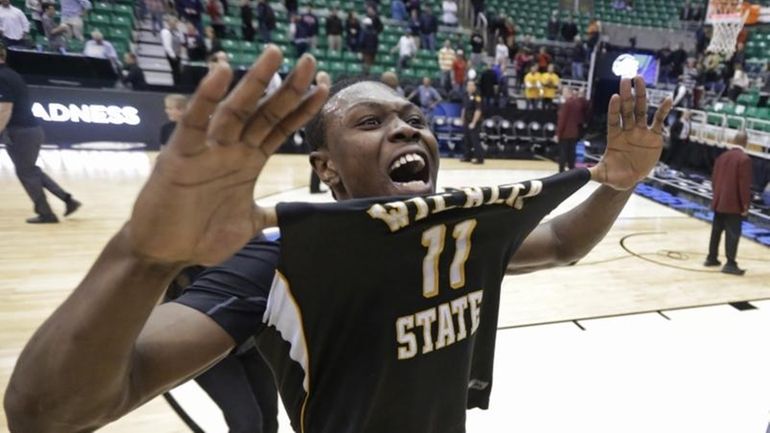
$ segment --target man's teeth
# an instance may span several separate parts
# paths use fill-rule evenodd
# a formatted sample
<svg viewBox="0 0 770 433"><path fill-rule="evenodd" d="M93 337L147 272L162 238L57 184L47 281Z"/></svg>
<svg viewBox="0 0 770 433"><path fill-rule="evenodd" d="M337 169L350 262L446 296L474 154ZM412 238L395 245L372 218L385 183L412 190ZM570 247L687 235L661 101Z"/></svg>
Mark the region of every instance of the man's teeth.
<svg viewBox="0 0 770 433"><path fill-rule="evenodd" d="M419 165L418 171L425 167L425 162L424 158L420 155L416 153L412 153L403 156L393 162L390 168L391 172L397 169L405 164L409 162L417 162Z"/></svg>

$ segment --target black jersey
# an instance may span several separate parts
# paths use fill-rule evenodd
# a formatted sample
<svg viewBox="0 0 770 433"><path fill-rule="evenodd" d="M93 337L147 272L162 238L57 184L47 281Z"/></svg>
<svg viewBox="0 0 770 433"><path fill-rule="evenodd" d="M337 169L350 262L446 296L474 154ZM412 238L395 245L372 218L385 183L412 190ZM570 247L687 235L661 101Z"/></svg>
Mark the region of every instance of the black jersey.
<svg viewBox="0 0 770 433"><path fill-rule="evenodd" d="M8 102L13 103L12 113L7 125L9 127L16 127L25 128L38 126L38 123L32 112L32 103L29 94L27 84L19 74L5 64L0 64L0 102Z"/></svg>
<svg viewBox="0 0 770 433"><path fill-rule="evenodd" d="M544 179L490 188L471 188L425 197L394 197L325 204L282 204L277 207L281 233L281 244L255 240L222 265L206 271L177 301L208 314L240 342L257 333L259 349L274 371L284 405L297 433L444 433L465 432L465 407L487 407L490 392L501 282L511 255L542 218L589 179L588 170L575 170Z"/></svg>
<svg viewBox="0 0 770 433"><path fill-rule="evenodd" d="M380 432L448 433L465 431L465 409L470 402L486 403L490 390L500 286L511 255L542 218L589 179L587 170L579 170L545 179L493 188L472 188L427 197L348 201L334 204L285 204L278 207L281 236L281 256L263 320L269 329L261 334L260 349L272 365L293 424L301 432L343 433Z"/></svg>

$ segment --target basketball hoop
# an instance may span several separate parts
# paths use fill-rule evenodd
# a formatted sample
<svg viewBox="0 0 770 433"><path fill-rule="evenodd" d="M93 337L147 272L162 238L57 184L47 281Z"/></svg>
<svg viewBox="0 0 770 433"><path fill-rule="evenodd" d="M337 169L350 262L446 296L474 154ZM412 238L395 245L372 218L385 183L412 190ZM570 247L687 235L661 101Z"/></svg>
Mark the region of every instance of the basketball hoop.
<svg viewBox="0 0 770 433"><path fill-rule="evenodd" d="M743 11L743 0L709 0L709 5L707 13L707 22L713 26L713 34L709 45L707 51L717 52L729 58L734 54L736 47L736 42L738 35L741 31L748 15L748 11Z"/></svg>

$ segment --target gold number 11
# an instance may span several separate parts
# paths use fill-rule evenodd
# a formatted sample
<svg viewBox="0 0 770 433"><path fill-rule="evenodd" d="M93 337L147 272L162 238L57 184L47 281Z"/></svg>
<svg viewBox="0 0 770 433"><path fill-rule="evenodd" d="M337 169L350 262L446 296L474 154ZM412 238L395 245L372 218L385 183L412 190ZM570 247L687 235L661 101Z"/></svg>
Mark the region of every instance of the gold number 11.
<svg viewBox="0 0 770 433"><path fill-rule="evenodd" d="M423 262L423 295L427 298L433 297L439 294L438 279L438 269L439 257L444 248L446 232L446 226L442 224L434 226L423 232L421 244L428 249ZM469 219L458 224L454 227L452 235L455 240L455 254L450 266L449 275L450 286L455 289L465 286L465 263L469 257L471 246L471 235L477 223L476 219Z"/></svg>

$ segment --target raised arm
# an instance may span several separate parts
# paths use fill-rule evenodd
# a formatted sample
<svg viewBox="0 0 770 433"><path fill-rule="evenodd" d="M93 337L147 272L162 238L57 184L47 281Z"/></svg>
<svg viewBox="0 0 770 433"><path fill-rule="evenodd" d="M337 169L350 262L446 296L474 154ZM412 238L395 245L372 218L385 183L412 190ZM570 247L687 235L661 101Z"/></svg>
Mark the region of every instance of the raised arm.
<svg viewBox="0 0 770 433"><path fill-rule="evenodd" d="M268 158L292 132L301 126L320 108L329 91L323 86L308 90L314 74L314 62L310 56L303 57L292 74L274 95L261 101L267 83L283 61L278 48L269 47L228 97L224 98L233 74L227 67L218 67L204 79L165 150L160 154L153 171L135 203L131 219L107 245L87 275L71 295L35 333L18 360L4 402L10 428L14 433L89 432L115 419L158 394L211 365L230 350L235 342L211 319L190 308L175 304L155 306L169 282L183 264L215 264L232 255L260 230L276 223L274 210L257 208L253 200L253 186Z"/></svg>
<svg viewBox="0 0 770 433"><path fill-rule="evenodd" d="M581 259L606 235L630 196L636 183L645 178L656 164L662 151L662 134L664 121L673 103L668 97L657 110L651 128L647 123L646 85L640 76L633 80L636 91L634 96L631 89L631 80L621 80L620 93L612 96L608 109L607 149L599 163L590 169L592 179L602 184L588 199L572 210L538 226L524 241L509 263L508 274L515 274L571 264Z"/></svg>

